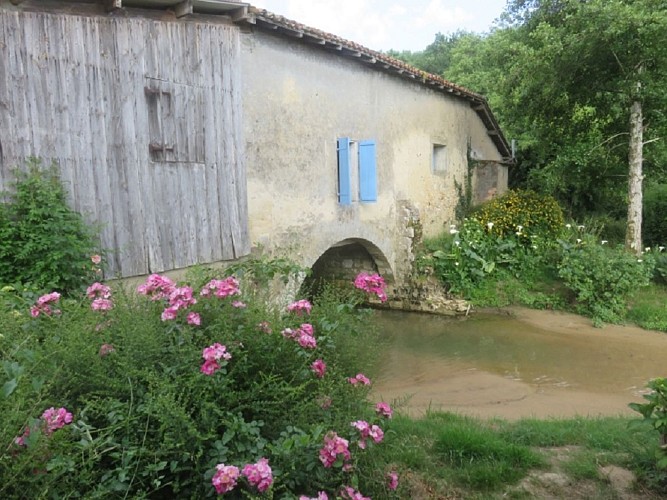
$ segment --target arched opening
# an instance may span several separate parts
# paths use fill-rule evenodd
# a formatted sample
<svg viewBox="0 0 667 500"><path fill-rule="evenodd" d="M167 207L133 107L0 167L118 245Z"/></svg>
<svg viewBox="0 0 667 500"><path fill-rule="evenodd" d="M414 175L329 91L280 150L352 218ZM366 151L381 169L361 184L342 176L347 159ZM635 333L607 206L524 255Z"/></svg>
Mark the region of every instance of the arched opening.
<svg viewBox="0 0 667 500"><path fill-rule="evenodd" d="M322 254L312 266L312 274L305 279L301 288L302 293L311 297L317 294L318 290L326 283L337 282L352 282L360 272L378 273L384 277L387 282L393 282L393 273L388 261L381 250L368 240L354 238L341 241L331 247Z"/></svg>

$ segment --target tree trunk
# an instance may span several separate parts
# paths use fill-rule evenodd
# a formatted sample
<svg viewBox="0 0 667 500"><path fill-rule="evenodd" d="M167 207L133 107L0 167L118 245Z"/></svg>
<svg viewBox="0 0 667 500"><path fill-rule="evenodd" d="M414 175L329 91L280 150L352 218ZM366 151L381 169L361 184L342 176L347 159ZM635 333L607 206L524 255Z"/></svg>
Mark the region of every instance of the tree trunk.
<svg viewBox="0 0 667 500"><path fill-rule="evenodd" d="M642 251L641 229L642 225L642 186L643 176L642 172L643 154L643 127L642 104L638 99L632 103L630 115L629 163L628 190L628 206L626 240L626 248L631 251L639 255Z"/></svg>

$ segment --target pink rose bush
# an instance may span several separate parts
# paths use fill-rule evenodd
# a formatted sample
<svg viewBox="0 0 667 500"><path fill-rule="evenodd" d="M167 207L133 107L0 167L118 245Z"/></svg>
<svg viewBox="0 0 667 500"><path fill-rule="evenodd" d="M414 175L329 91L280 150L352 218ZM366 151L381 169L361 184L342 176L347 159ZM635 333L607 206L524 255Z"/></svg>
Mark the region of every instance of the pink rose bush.
<svg viewBox="0 0 667 500"><path fill-rule="evenodd" d="M371 385L371 381L364 374L360 373L353 377L350 377L347 379L350 384L355 385L360 384L358 385L363 385L367 386Z"/></svg>
<svg viewBox="0 0 667 500"><path fill-rule="evenodd" d="M312 309L312 304L308 300L302 299L289 304L287 308L288 312L294 313L299 316L309 315Z"/></svg>
<svg viewBox="0 0 667 500"><path fill-rule="evenodd" d="M86 295L89 299L93 299L91 305L91 309L95 311L100 311L104 312L112 309L113 305L111 288L108 286L98 282L95 282L87 288Z"/></svg>
<svg viewBox="0 0 667 500"><path fill-rule="evenodd" d="M46 316L50 316L53 314L59 314L62 312L57 309L52 309L52 305L56 304L59 300L61 296L59 292L51 292L51 293L40 296L30 310L30 313L33 318L36 318L42 314Z"/></svg>
<svg viewBox="0 0 667 500"><path fill-rule="evenodd" d="M392 471L387 474L387 487L391 490L395 490L397 489L399 480L398 475L395 471Z"/></svg>
<svg viewBox="0 0 667 500"><path fill-rule="evenodd" d="M390 406L390 405L384 402L378 402L375 406L375 410L377 415L384 417L388 419L391 419L393 415L393 411Z"/></svg>
<svg viewBox="0 0 667 500"><path fill-rule="evenodd" d="M200 293L201 297L208 297L213 295L219 298L224 298L236 295L240 295L239 282L235 277L231 276L222 280L214 279L208 282L202 289Z"/></svg>
<svg viewBox="0 0 667 500"><path fill-rule="evenodd" d="M355 287L369 294L375 294L381 302L385 302L387 299L386 290L386 285L384 279L378 274L370 274L363 272L357 275L354 282Z"/></svg>
<svg viewBox="0 0 667 500"><path fill-rule="evenodd" d="M175 283L167 277L156 274L151 274L147 279L145 283L141 285L137 288L137 292L143 295L150 297L152 301L157 301L169 297L169 296L175 287Z"/></svg>
<svg viewBox="0 0 667 500"><path fill-rule="evenodd" d="M221 463L216 466L216 472L212 479L212 483L215 489L218 494L224 494L233 490L236 486L240 473L238 467L231 465L226 465Z"/></svg>
<svg viewBox="0 0 667 500"><path fill-rule="evenodd" d="M205 360L200 369L201 373L208 375L214 375L215 372L222 368L222 365L217 362L221 360L227 361L232 358L231 354L226 351L226 346L222 345L219 343L215 343L210 346L202 350L202 358Z"/></svg>
<svg viewBox="0 0 667 500"><path fill-rule="evenodd" d="M161 315L161 321L172 321L177 319L180 311L188 311L185 316L187 324L193 326L201 326L201 316L199 312L189 310L198 302L193 289L188 286L178 287L169 277L153 274L147 278L146 282L137 288L138 293L147 296L153 301L166 300L167 304ZM238 281L233 275L224 279L214 279L205 284L199 292L200 297L207 298L211 297L224 298L241 294ZM232 307L242 309L248 307L244 302L236 300L231 303Z"/></svg>
<svg viewBox="0 0 667 500"><path fill-rule="evenodd" d="M321 359L316 359L311 365L311 369L315 374L318 378L323 378L326 372L326 363Z"/></svg>
<svg viewBox="0 0 667 500"><path fill-rule="evenodd" d="M347 331L325 328L338 317L327 317L307 300L297 300L281 311L268 308L262 312L254 303L241 301L239 283L235 277L210 280L201 288L185 285L158 274L152 274L135 290L142 296L138 306L134 301L126 311L125 293L113 296L110 286L96 281L86 288L85 314L77 313L92 344L81 353L89 358L77 360L84 385L110 397L92 411L70 405L86 404L88 394L74 394L66 401L81 423L51 440L43 463L36 463L33 470L46 470L45 462L82 439L96 441L99 433L85 434L87 429L98 429L115 398L121 399L113 392L131 382L132 420L122 412L113 415L121 424L107 427L110 435L139 422L166 428L183 453L162 470L150 471L150 465L167 460L167 453L159 448L153 427L127 431L128 451L145 446L155 458L137 457L137 466L147 471L129 494L134 495L161 474L188 477L188 482L172 481L194 498L211 495L283 497L319 500L334 498L367 499L355 489L373 461L364 457L386 437L378 421L391 418L393 411L387 402L370 405L364 399L365 391L346 386L370 386L372 381L361 372L349 378L341 373L349 361L334 350ZM73 414L65 408L50 407L30 426L24 427L25 415L13 425L8 441L22 447L30 446L39 435L41 440L73 423ZM61 294L54 292L39 297L31 308L31 317L62 315L56 327L69 316L56 309ZM378 467L379 478L367 487L397 489L398 474ZM364 281L364 290L376 293L383 285L382 278ZM150 406L145 399L164 389L165 398ZM54 329L49 321L30 321L31 328ZM167 411L169 419L158 422L152 411ZM206 467L211 483L198 481L198 476ZM265 449L266 457L252 456L254 463L245 463L256 451ZM188 417L197 433L183 432ZM71 345L79 347L88 337L78 335ZM67 341L66 328L60 328L58 342ZM315 475L309 467L318 460L322 465ZM135 316L146 311L151 315L148 322ZM294 417L304 407L306 417ZM352 306L339 314L353 314ZM134 371L132 363L139 363L141 369ZM60 398L54 383L54 400ZM319 419L309 428L311 417ZM293 462L297 469L284 468ZM165 495L174 494L167 486ZM100 319L100 313L112 312ZM178 421L171 428L170 419ZM115 467L114 457L108 460Z"/></svg>
<svg viewBox="0 0 667 500"><path fill-rule="evenodd" d="M45 435L49 436L57 430L62 428L72 422L73 416L71 413L64 408L57 408L51 407L43 412L40 418L41 422L40 426ZM31 433L30 427L26 427L21 436L15 438L14 443L20 446L27 446L26 439Z"/></svg>
<svg viewBox="0 0 667 500"><path fill-rule="evenodd" d="M347 486L343 488L340 494L340 498L347 500L371 500L370 497L363 496L362 494L351 487Z"/></svg>
<svg viewBox="0 0 667 500"><path fill-rule="evenodd" d="M317 346L317 341L314 335L314 329L312 325L304 322L298 329L285 328L282 332L283 337L296 341L299 345L305 349L315 349Z"/></svg>
<svg viewBox="0 0 667 500"><path fill-rule="evenodd" d="M299 500L329 500L329 498L326 492L322 491L320 491L316 497L308 497L302 494L299 498Z"/></svg>
<svg viewBox="0 0 667 500"><path fill-rule="evenodd" d="M211 480L216 492L221 495L232 491L237 485L240 476L245 477L249 484L255 488L262 494L269 489L273 483L273 479L272 470L266 458L260 458L257 463L251 464L246 464L241 471L235 465L226 465L222 463L216 466L216 471Z"/></svg>
<svg viewBox="0 0 667 500"><path fill-rule="evenodd" d="M262 457L257 463L245 465L242 471L243 476L245 476L250 484L255 487L261 493L269 489L273 481L272 470L268 463L268 459Z"/></svg>
<svg viewBox="0 0 667 500"><path fill-rule="evenodd" d="M351 459L351 454L349 450L349 441L338 436L336 432L330 431L324 438L324 446L320 449L319 456L320 460L325 468L331 468L340 457L345 464Z"/></svg>
<svg viewBox="0 0 667 500"><path fill-rule="evenodd" d="M351 426L358 430L360 434L358 445L361 449L365 449L367 445L366 444L366 439L371 438L376 444L382 442L384 435L382 429L378 426L374 424L372 425L365 421L360 420L351 423Z"/></svg>

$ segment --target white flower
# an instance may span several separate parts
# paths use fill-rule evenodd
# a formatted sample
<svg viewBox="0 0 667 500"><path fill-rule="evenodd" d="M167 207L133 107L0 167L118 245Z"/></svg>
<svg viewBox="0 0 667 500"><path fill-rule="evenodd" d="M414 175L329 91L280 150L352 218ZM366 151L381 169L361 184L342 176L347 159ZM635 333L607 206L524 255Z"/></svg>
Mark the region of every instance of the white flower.
<svg viewBox="0 0 667 500"><path fill-rule="evenodd" d="M642 259L638 259L637 262L640 263L644 261Z"/></svg>
<svg viewBox="0 0 667 500"><path fill-rule="evenodd" d="M581 243L583 241L580 239L576 239L577 244L578 243Z"/></svg>
<svg viewBox="0 0 667 500"><path fill-rule="evenodd" d="M534 249L537 249L538 248L537 245L532 245L533 250Z"/></svg>
<svg viewBox="0 0 667 500"><path fill-rule="evenodd" d="M487 227L490 231L494 225L494 223L493 222L489 222L487 223Z"/></svg>
<svg viewBox="0 0 667 500"><path fill-rule="evenodd" d="M455 262L455 266L459 266L459 263L457 262Z"/></svg>
<svg viewBox="0 0 667 500"><path fill-rule="evenodd" d="M453 235L459 233L459 231L458 230L454 228L450 228L449 232Z"/></svg>
<svg viewBox="0 0 667 500"><path fill-rule="evenodd" d="M586 227L583 225L579 225L578 224L577 229L581 231L582 230Z"/></svg>
<svg viewBox="0 0 667 500"><path fill-rule="evenodd" d="M516 228L518 232L521 232L523 228L523 226L521 225L517 225Z"/></svg>
<svg viewBox="0 0 667 500"><path fill-rule="evenodd" d="M646 247L645 250L645 252L650 252L651 248L650 247Z"/></svg>
<svg viewBox="0 0 667 500"><path fill-rule="evenodd" d="M660 252L664 251L665 247L661 246L658 247L658 248Z"/></svg>
<svg viewBox="0 0 667 500"><path fill-rule="evenodd" d="M606 240L601 240L601 245L604 245L608 243L608 241Z"/></svg>
<svg viewBox="0 0 667 500"><path fill-rule="evenodd" d="M572 227L571 224L569 224L569 223L564 226L568 229L570 229Z"/></svg>
<svg viewBox="0 0 667 500"><path fill-rule="evenodd" d="M523 233L519 231L518 230L515 234L518 236L521 236Z"/></svg>
<svg viewBox="0 0 667 500"><path fill-rule="evenodd" d="M456 247L460 246L460 241L456 240L457 241L454 241L455 246L458 246Z"/></svg>

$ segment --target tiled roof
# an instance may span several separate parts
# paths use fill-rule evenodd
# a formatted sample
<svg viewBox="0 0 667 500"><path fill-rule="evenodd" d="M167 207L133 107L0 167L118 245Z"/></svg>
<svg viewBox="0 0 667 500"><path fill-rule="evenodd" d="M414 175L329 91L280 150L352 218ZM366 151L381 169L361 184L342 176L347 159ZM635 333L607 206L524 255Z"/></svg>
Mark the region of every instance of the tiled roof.
<svg viewBox="0 0 667 500"><path fill-rule="evenodd" d="M323 31L256 7L250 6L247 15L241 22L252 24L259 28L276 34L301 40L306 43L310 43L356 60L369 66L418 83L430 88L468 101L485 125L491 138L504 159L510 162L511 150L484 96L448 81L441 77L418 69L404 62L377 51L372 50L357 43Z"/></svg>

